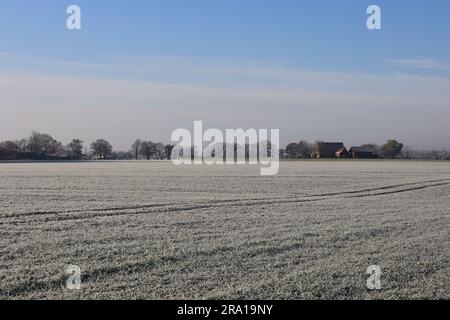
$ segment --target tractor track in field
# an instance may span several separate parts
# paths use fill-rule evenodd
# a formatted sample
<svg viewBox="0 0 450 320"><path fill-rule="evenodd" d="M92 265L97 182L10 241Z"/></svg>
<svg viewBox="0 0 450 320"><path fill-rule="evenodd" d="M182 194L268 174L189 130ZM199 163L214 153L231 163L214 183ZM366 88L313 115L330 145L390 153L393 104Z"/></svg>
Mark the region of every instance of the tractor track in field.
<svg viewBox="0 0 450 320"><path fill-rule="evenodd" d="M440 187L450 185L450 179L440 179L419 182L399 184L365 189L328 193L299 196L254 198L244 199L235 199L209 200L197 203L187 202L180 202L176 204L169 203L140 205L124 207L95 208L86 210L82 209L59 211L37 211L25 213L7 214L0 215L0 225L11 224L27 224L33 222L48 222L80 220L114 216L123 216L138 215L154 213L158 214L163 213L171 213L183 211L190 211L224 207L241 207L280 204L299 203L316 202L336 199L372 197L410 192L435 187Z"/></svg>

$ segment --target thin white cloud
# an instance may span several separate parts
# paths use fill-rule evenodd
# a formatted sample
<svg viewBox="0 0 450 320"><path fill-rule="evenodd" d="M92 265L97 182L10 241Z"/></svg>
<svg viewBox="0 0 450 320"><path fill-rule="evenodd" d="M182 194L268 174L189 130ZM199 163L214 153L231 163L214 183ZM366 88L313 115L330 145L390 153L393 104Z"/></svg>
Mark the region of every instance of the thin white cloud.
<svg viewBox="0 0 450 320"><path fill-rule="evenodd" d="M389 62L387 63L400 67L413 68L418 69L441 70L450 70L450 66L442 62L432 59L391 59L386 61Z"/></svg>

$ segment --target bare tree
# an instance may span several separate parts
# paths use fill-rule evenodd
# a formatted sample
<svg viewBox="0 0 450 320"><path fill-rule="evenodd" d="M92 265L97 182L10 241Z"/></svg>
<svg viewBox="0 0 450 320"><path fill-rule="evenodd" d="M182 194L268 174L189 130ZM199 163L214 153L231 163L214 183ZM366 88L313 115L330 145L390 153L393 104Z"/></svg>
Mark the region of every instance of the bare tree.
<svg viewBox="0 0 450 320"><path fill-rule="evenodd" d="M416 153L414 149L410 146L405 146L402 151L401 156L404 159L412 159L416 157Z"/></svg>
<svg viewBox="0 0 450 320"><path fill-rule="evenodd" d="M138 160L140 155L140 152L139 152L142 141L139 139L138 139L132 144L131 149L131 151L135 160Z"/></svg>
<svg viewBox="0 0 450 320"><path fill-rule="evenodd" d="M22 140L18 140L15 142L18 147L18 150L19 154L22 154L26 152L28 148L28 144L27 139L20 139Z"/></svg>
<svg viewBox="0 0 450 320"><path fill-rule="evenodd" d="M174 145L165 145L164 148L164 153L165 157L164 158L168 160L172 159L171 158L171 154L174 147Z"/></svg>
<svg viewBox="0 0 450 320"><path fill-rule="evenodd" d="M314 146L305 140L301 140L300 142L296 143L292 143L288 144L286 148L286 152L289 156L291 158L309 158L311 157L314 150Z"/></svg>
<svg viewBox="0 0 450 320"><path fill-rule="evenodd" d="M156 143L154 146L154 157L159 160L163 160L164 158L164 145L161 143Z"/></svg>
<svg viewBox="0 0 450 320"><path fill-rule="evenodd" d="M90 149L91 149L93 155L95 156L99 159L104 159L111 154L113 149L110 143L107 141L103 139L98 139L90 145Z"/></svg>
<svg viewBox="0 0 450 320"><path fill-rule="evenodd" d="M34 130L28 140L28 149L39 157L42 158L51 156L56 155L62 152L63 148L61 143L57 141L47 134L42 134Z"/></svg>
<svg viewBox="0 0 450 320"><path fill-rule="evenodd" d="M3 141L1 142L0 143L0 149L3 150L9 151L18 152L19 148L16 142L12 141Z"/></svg>
<svg viewBox="0 0 450 320"><path fill-rule="evenodd" d="M70 158L78 160L82 159L83 155L83 141L79 139L73 139L69 145L68 146L70 157Z"/></svg>
<svg viewBox="0 0 450 320"><path fill-rule="evenodd" d="M297 158L297 144L295 143L291 143L286 146L285 152L288 154L289 158Z"/></svg>
<svg viewBox="0 0 450 320"><path fill-rule="evenodd" d="M381 147L381 152L384 157L389 158L394 158L400 155L403 148L403 144L393 139L392 139L385 142L387 143L382 146Z"/></svg>
<svg viewBox="0 0 450 320"><path fill-rule="evenodd" d="M155 152L155 145L153 142L149 141L142 141L139 150L140 155L146 159L149 160L151 159Z"/></svg>
<svg viewBox="0 0 450 320"><path fill-rule="evenodd" d="M308 142L305 140L301 140L298 144L297 142L296 151L297 155L302 158L310 158L313 152L313 145Z"/></svg>

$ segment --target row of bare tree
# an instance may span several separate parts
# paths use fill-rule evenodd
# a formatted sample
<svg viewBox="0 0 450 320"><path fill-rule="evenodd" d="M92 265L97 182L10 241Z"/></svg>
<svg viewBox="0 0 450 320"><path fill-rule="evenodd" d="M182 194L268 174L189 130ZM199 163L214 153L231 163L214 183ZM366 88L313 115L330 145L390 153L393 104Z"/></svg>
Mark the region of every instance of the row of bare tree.
<svg viewBox="0 0 450 320"><path fill-rule="evenodd" d="M141 159L152 160L150 159L159 160L170 159L171 157L172 150L174 146L172 145L165 145L161 143L155 143L151 141L143 141L139 139L132 144L131 148L131 152L132 156L135 160Z"/></svg>
<svg viewBox="0 0 450 320"><path fill-rule="evenodd" d="M29 138L12 141L6 141L0 142L0 160L57 160L108 159L126 160L137 159L153 159L157 160L170 159L171 152L173 147L172 145L164 145L161 143L154 143L150 141L146 141L136 140L129 151L114 151L112 145L104 139L98 139L90 144L89 148L86 147L81 139L73 139L68 145L64 145L48 134L33 131Z"/></svg>
<svg viewBox="0 0 450 320"><path fill-rule="evenodd" d="M137 140L132 144L130 151L114 151L112 145L107 141L103 139L98 139L90 144L88 149L81 139L73 139L69 144L64 146L61 142L55 140L51 135L34 131L28 138L14 141L6 141L0 142L0 160L71 160L94 159L139 160L139 159L154 160L159 160L170 159L174 145L165 145L161 143L155 143L151 141ZM444 149L439 151L421 151L415 150L393 139L382 145L370 144L362 145L372 151L380 157L385 158L422 159L450 160L450 153ZM285 149L280 149L280 157L293 159L304 158L311 158L317 145L304 140L299 141L301 142L288 144Z"/></svg>

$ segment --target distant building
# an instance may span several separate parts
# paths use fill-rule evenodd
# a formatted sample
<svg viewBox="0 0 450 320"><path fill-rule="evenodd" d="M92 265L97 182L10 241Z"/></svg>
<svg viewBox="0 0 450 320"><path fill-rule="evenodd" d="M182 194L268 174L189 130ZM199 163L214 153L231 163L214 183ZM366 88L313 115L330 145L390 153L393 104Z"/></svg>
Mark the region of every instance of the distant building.
<svg viewBox="0 0 450 320"><path fill-rule="evenodd" d="M318 143L314 152L314 157L319 158L335 158L337 157L336 153L343 148L345 149L344 144L341 142L322 142Z"/></svg>
<svg viewBox="0 0 450 320"><path fill-rule="evenodd" d="M378 155L372 150L366 147L361 147L351 147L350 152L350 154L352 158L367 159L371 159L378 158Z"/></svg>
<svg viewBox="0 0 450 320"><path fill-rule="evenodd" d="M342 147L338 149L335 154L336 158L349 158L350 156L350 154L345 147Z"/></svg>

